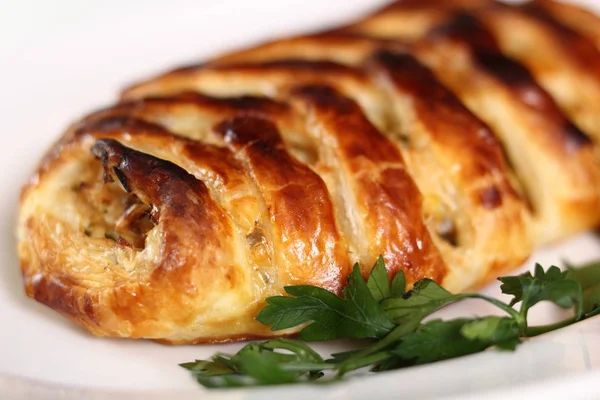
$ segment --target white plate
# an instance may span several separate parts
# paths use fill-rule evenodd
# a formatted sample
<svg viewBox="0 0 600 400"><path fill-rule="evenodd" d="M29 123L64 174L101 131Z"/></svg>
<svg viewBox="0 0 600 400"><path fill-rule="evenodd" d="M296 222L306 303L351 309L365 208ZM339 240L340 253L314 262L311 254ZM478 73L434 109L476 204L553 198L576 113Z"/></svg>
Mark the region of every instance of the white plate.
<svg viewBox="0 0 600 400"><path fill-rule="evenodd" d="M152 342L95 338L47 308L25 297L22 288L13 234L19 188L28 177L41 154L58 136L66 125L84 113L112 101L118 89L138 78L221 51L278 35L289 34L341 21L375 5L370 0L290 0L216 1L172 0L167 3L156 0L85 2L74 0L4 1L0 5L0 100L1 109L0 183L4 193L0 198L0 257L0 399L93 399L110 397L114 399L186 399L191 398L254 399L286 396L287 400L317 396L328 399L395 398L431 398L440 396L467 399L494 398L600 398L600 319L596 319L529 341L513 353L488 352L455 360L367 377L358 377L342 384L320 387L300 386L228 391L205 391L177 363L207 357L218 351L235 352L241 345L169 347ZM600 239L590 234L581 236L560 245L538 251L532 258L547 265L566 259L576 262L600 258ZM471 301L443 312L443 316L482 314L491 311L484 305ZM539 323L558 317L558 311L541 305L531 317ZM341 348L348 343L321 344L318 348L326 354ZM492 285L485 291L498 296L498 285Z"/></svg>

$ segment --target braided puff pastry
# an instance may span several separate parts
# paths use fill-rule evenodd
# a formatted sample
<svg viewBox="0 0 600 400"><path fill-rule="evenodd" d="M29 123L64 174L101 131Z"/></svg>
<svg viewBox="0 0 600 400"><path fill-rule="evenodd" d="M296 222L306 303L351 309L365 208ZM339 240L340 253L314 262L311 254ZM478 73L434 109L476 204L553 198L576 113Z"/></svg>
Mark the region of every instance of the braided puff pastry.
<svg viewBox="0 0 600 400"><path fill-rule="evenodd" d="M274 333L254 320L266 297L283 294L284 285L314 284L339 294L355 261L365 276L381 253L390 277L403 270L409 283L428 276L454 292L476 287L518 265L530 254L533 245L595 226L599 217L599 177L594 127L567 106L541 81L541 72L528 69L507 56L500 13L525 12L484 0L464 0L453 2L404 0L350 25L313 35L285 39L212 59L200 65L181 68L127 89L117 104L94 113L72 126L45 156L31 182L23 189L18 224L19 252L27 294L98 335L155 339L170 343L201 343L294 334L295 329Z"/></svg>
<svg viewBox="0 0 600 400"><path fill-rule="evenodd" d="M418 59L430 67L441 81L458 95L467 107L493 128L503 144L533 208L534 218L532 232L534 243L544 243L595 226L600 220L600 166L597 146L590 138L598 139L599 130L595 121L600 113L594 110L600 102L600 92L595 92L600 80L581 72L582 57L600 61L600 53L582 37L553 20L551 24L544 19L545 39L550 37L576 47L571 56L565 53L550 55L558 45L542 44L542 37L533 39L533 22L528 22L528 30L520 29L517 21L529 21L533 12L542 13L536 3L515 7L485 0L457 4L431 0L418 6L401 2L345 29L368 35L381 35L388 39L395 37L412 43L412 51ZM394 30L394 26L411 25L415 21L422 21L420 34L417 40L402 27ZM512 56L511 48L518 49L526 60L531 60L540 67L529 69ZM534 50L533 43L537 43L547 54ZM579 68L571 67L576 62Z"/></svg>
<svg viewBox="0 0 600 400"><path fill-rule="evenodd" d="M366 46L365 39L330 34L302 37L276 42L220 58L212 63L212 67L189 68L183 73L175 72L147 84L139 85L125 93L126 97L150 91L170 92L176 81L193 80L192 85L203 85L204 77L218 74L237 81L243 76L247 77L248 62L261 70L255 73L252 86L236 86L242 93L275 81L272 68L278 60L288 60L286 65L279 61L277 73L281 74L286 68L290 77L301 76L300 67L304 73L321 68L323 57L350 65L363 65L370 78L369 89L373 84L382 97L378 108L384 111L374 114L373 119L383 114L385 121L381 128L400 148L408 165L408 169L424 197L425 218L435 238L442 237L437 243L448 265L461 265L461 269L452 269L446 283L461 288L471 287L497 276L509 267L525 259L530 249L527 227L531 217L527 204L517 192L512 174L505 161L500 143L486 125L461 104L458 98L440 84L432 72L406 52L406 47L392 42L371 40L371 46ZM506 246L511 246L515 251L506 252ZM347 68L348 75L358 73ZM201 86L202 91L212 90L206 86ZM347 50L354 46L355 51L351 53ZM372 110L365 104L366 111Z"/></svg>

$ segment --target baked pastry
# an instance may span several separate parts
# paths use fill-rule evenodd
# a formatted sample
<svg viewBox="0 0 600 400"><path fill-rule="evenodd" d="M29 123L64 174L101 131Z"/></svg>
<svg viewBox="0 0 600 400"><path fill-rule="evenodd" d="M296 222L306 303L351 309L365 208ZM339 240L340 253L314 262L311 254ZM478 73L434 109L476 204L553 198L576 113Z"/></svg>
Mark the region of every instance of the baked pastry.
<svg viewBox="0 0 600 400"><path fill-rule="evenodd" d="M30 183L23 188L18 225L19 253L27 294L98 335L155 339L170 343L201 343L293 334L295 329L274 333L253 319L267 297L282 294L285 285L310 284L340 293L353 264L358 262L365 277L379 254L384 257L390 277L403 270L409 283L428 276L454 292L477 287L524 262L533 246L596 226L600 218L600 170L596 140L600 137L590 116L594 111L567 104L568 91L552 84L556 77L534 67L538 61L512 52L507 13L523 14L529 25L540 24L558 40L572 33L593 43L593 32L578 32L569 25L574 18L596 18L570 6L569 18L529 22L529 8L511 7L484 0L464 0L453 2L404 0L349 25L315 34L272 42L179 69L129 87L116 105L96 112L71 126L44 158ZM578 67L557 69L575 85L583 77L596 79ZM565 51L559 60L544 56L546 67L576 61ZM556 5L545 1L535 3L551 16Z"/></svg>
<svg viewBox="0 0 600 400"><path fill-rule="evenodd" d="M461 265L458 269L450 267L444 285L459 289L472 287L500 274L508 267L523 262L531 248L528 230L530 215L526 201L517 192L511 182L511 174L503 156L501 146L487 126L466 109L454 95L440 84L429 70L408 54L391 51L363 52L363 60L357 57L364 39L319 36L285 41L281 46L270 44L263 57L280 57L286 61L259 61L259 56L248 52L243 56L253 59L254 63L222 65L222 59L211 66L189 67L133 87L123 94L124 98L172 93L185 86L215 95L240 94L273 95L297 104L284 87L300 81L325 83L342 89L361 104L373 123L394 142L404 156L408 170L423 195L424 217L448 266ZM351 58L343 51L356 42L355 62L364 62L368 75L348 66L316 60L325 45L329 54L334 54L351 64ZM355 260L370 266L372 259L359 258ZM319 122L318 118L309 115L310 122ZM385 47L386 43L378 43L379 48ZM226 86L221 82L236 82ZM317 164L317 171L323 176Z"/></svg>
<svg viewBox="0 0 600 400"><path fill-rule="evenodd" d="M584 38L552 18L535 2L516 7L485 0L455 2L438 2L431 0L418 7L411 2L401 2L345 29L352 32L410 41L413 47L412 52L435 72L437 77L458 95L467 107L493 128L503 144L533 209L532 234L536 243L549 242L595 225L600 221L598 147L590 138L598 139L598 106L600 102L600 74L592 74L594 62L600 62L600 52ZM419 35L406 31L406 26L419 26Z"/></svg>

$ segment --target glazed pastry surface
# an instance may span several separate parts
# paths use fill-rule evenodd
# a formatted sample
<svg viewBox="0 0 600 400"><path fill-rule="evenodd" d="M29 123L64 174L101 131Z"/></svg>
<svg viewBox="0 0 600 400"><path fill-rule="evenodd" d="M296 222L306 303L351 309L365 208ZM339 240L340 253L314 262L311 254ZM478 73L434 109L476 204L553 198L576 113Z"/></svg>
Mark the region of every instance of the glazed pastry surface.
<svg viewBox="0 0 600 400"><path fill-rule="evenodd" d="M431 277L453 292L476 288L520 265L536 246L596 227L600 219L600 119L600 45L597 16L580 9L546 0L537 0L522 6L510 6L489 0L401 0L357 21L314 34L274 41L185 67L130 86L113 106L94 112L72 125L46 154L30 182L23 188L18 223L18 248L27 294L99 336L146 338L172 343L200 343L238 340L295 334L294 330L275 332L254 320L266 297L284 294L285 285L313 284L340 295L354 263L358 263L365 278L379 255L383 256L390 277L403 270L409 284Z"/></svg>

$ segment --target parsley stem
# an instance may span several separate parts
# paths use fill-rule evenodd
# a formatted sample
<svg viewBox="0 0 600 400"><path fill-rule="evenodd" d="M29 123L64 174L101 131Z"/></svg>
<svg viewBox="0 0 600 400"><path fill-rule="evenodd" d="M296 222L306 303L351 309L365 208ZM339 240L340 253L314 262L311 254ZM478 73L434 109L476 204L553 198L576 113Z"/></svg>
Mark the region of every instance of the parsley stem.
<svg viewBox="0 0 600 400"><path fill-rule="evenodd" d="M332 370L337 368L337 364L325 363L292 363L288 364L282 364L281 368L289 372L307 372L325 370Z"/></svg>
<svg viewBox="0 0 600 400"><path fill-rule="evenodd" d="M522 315L517 311L508 305L496 299L483 295L475 293L470 293L466 294L457 295L461 298L474 298L483 300L496 306L504 311L512 317L518 322L520 323L522 319Z"/></svg>
<svg viewBox="0 0 600 400"><path fill-rule="evenodd" d="M400 338L416 329L420 320L415 322L396 326L392 331L381 340L370 345L350 357L340 364L338 375L340 376L350 371L363 367L365 365L361 365L361 360L366 360L376 354L381 354L383 349L390 346L400 339Z"/></svg>
<svg viewBox="0 0 600 400"><path fill-rule="evenodd" d="M532 337L536 336L556 330L570 325L576 322L578 320L574 317L557 323L547 325L531 327L528 327L525 333L525 337Z"/></svg>
<svg viewBox="0 0 600 400"><path fill-rule="evenodd" d="M381 340L372 344L343 362L340 366L338 374L340 376L347 372L360 368L361 360L367 360L370 355L381 354L376 352L384 349L399 340L400 338L416 329L421 320L417 320L415 325L410 323L399 325ZM523 319L518 312L503 302L487 296L475 293L455 294L455 301L470 298L480 299L488 302L496 306L504 311L517 321L520 327Z"/></svg>
<svg viewBox="0 0 600 400"><path fill-rule="evenodd" d="M339 377L343 376L346 372L366 367L377 363L389 358L394 355L387 351L384 351L376 353L360 358L353 357L346 361L341 364L337 374L338 378Z"/></svg>

